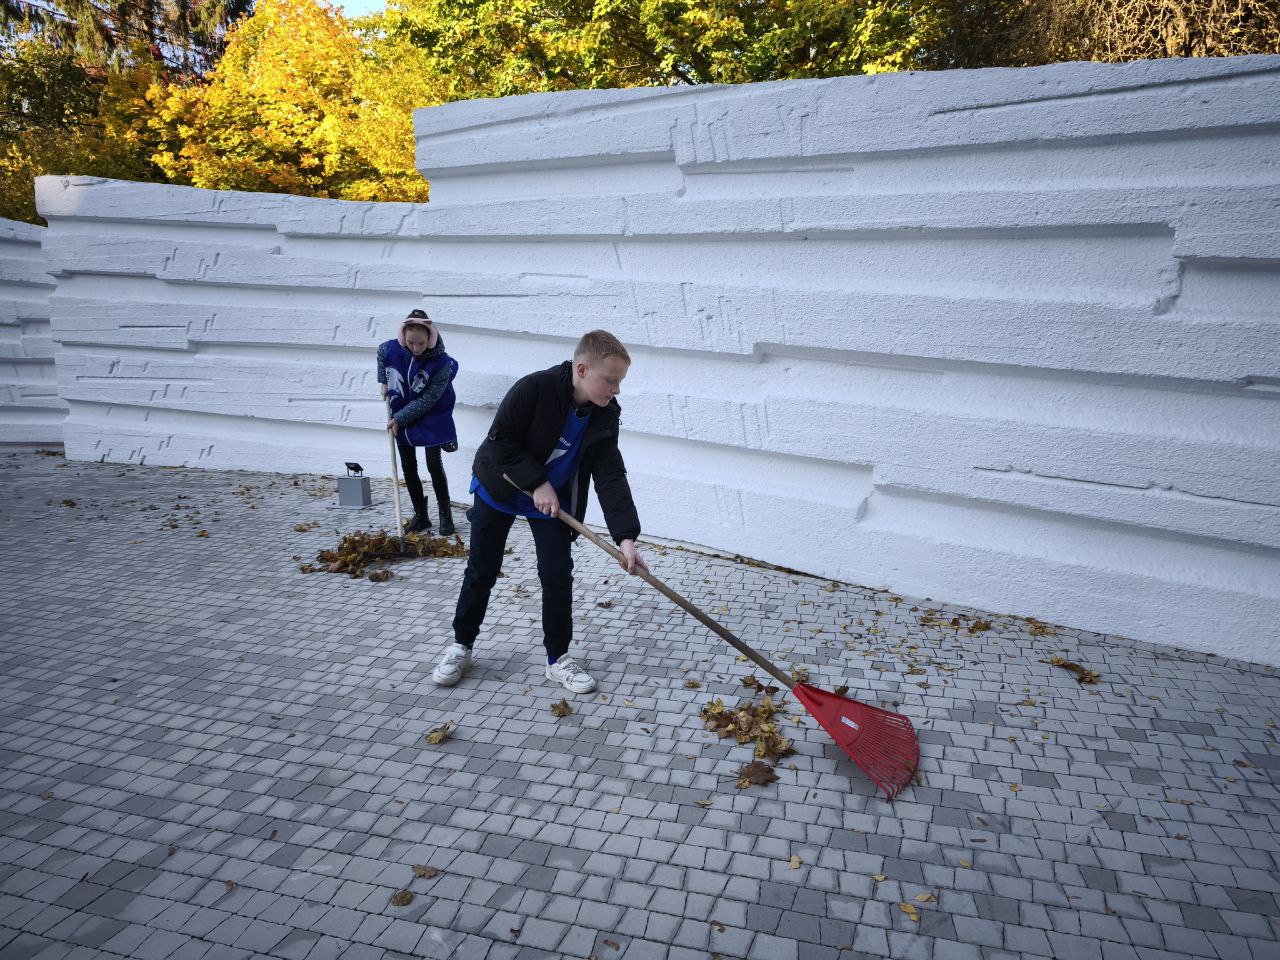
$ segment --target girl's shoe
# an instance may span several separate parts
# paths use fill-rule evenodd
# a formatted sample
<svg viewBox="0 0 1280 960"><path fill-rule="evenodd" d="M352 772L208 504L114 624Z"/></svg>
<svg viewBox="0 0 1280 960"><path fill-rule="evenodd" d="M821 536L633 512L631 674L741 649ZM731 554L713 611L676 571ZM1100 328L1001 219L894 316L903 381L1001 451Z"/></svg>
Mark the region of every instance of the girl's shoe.
<svg viewBox="0 0 1280 960"><path fill-rule="evenodd" d="M432 526L432 522L426 513L415 513L409 520L405 522L404 533L419 533L425 531L430 530Z"/></svg>
<svg viewBox="0 0 1280 960"><path fill-rule="evenodd" d="M439 535L445 537L453 536L456 531L452 516L451 504L445 501L442 501L438 503L440 519L440 524L438 530Z"/></svg>

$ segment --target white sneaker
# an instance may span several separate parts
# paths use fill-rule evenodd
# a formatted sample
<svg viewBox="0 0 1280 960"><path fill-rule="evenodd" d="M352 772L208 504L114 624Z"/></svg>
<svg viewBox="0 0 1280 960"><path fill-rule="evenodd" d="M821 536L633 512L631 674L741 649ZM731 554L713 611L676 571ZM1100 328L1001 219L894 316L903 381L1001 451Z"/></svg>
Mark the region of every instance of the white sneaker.
<svg viewBox="0 0 1280 960"><path fill-rule="evenodd" d="M471 663L471 650L455 642L446 649L441 659L433 671L432 678L437 685L446 686L452 686L459 682L464 672Z"/></svg>
<svg viewBox="0 0 1280 960"><path fill-rule="evenodd" d="M547 679L561 684L569 691L578 694L589 693L596 689L596 681L584 671L572 657L562 655L555 664L546 666L545 675Z"/></svg>

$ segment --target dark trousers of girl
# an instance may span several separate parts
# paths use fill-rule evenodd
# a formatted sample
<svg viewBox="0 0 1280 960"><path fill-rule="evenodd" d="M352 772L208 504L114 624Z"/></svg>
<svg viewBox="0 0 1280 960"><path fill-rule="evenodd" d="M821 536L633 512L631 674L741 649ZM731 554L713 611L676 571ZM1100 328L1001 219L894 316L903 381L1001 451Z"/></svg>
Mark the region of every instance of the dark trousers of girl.
<svg viewBox="0 0 1280 960"><path fill-rule="evenodd" d="M401 464L405 485L423 531L433 525L429 519L428 502L417 466L415 447L397 442L398 453ZM443 466L440 446L424 448L425 459L440 513L440 534L446 536L454 534L454 530L447 478Z"/></svg>
<svg viewBox="0 0 1280 960"><path fill-rule="evenodd" d="M471 649L481 628L491 594L501 568L508 534L516 518L512 515L494 509L477 495L468 516L470 520L470 551L453 624L456 643ZM529 522L535 545L538 572L542 588L542 614L545 649L548 657L558 658L567 652L573 635L572 612L573 559L570 553L572 530L560 520L535 520Z"/></svg>

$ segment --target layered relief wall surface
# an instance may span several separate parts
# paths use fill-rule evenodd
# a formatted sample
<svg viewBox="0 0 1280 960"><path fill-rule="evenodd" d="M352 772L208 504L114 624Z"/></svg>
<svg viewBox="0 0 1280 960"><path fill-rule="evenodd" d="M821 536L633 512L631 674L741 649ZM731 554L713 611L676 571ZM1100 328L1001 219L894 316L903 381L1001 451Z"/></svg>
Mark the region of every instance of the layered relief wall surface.
<svg viewBox="0 0 1280 960"><path fill-rule="evenodd" d="M41 246L42 227L0 218L0 446L60 445L66 406L58 395L49 318L48 297L55 284L47 273Z"/></svg>
<svg viewBox="0 0 1280 960"><path fill-rule="evenodd" d="M582 330L605 326L630 344L635 362L622 392L624 448L646 531L850 581L1268 662L1280 662L1280 95L1280 57L902 75L670 90L593 91L454 104L417 113L419 167L433 184L430 205L365 205L58 178L39 185L56 290L50 299L72 456L330 472L352 457L387 472L371 353L409 306L426 305L459 361L461 452L445 459L460 500L471 455L504 391L519 374L564 359Z"/></svg>

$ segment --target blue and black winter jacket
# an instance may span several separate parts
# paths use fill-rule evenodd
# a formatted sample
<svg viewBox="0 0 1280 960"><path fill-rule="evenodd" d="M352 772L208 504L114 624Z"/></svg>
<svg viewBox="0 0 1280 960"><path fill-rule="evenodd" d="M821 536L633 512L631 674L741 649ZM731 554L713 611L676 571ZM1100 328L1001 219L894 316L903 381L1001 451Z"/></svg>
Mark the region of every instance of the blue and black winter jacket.
<svg viewBox="0 0 1280 960"><path fill-rule="evenodd" d="M386 384L393 418L400 426L398 441L403 444L425 447L450 446L456 449L457 435L452 415L456 399L452 382L458 370L458 363L444 351L443 338L437 333L437 344L417 357L393 338L380 344L377 351L378 382Z"/></svg>

